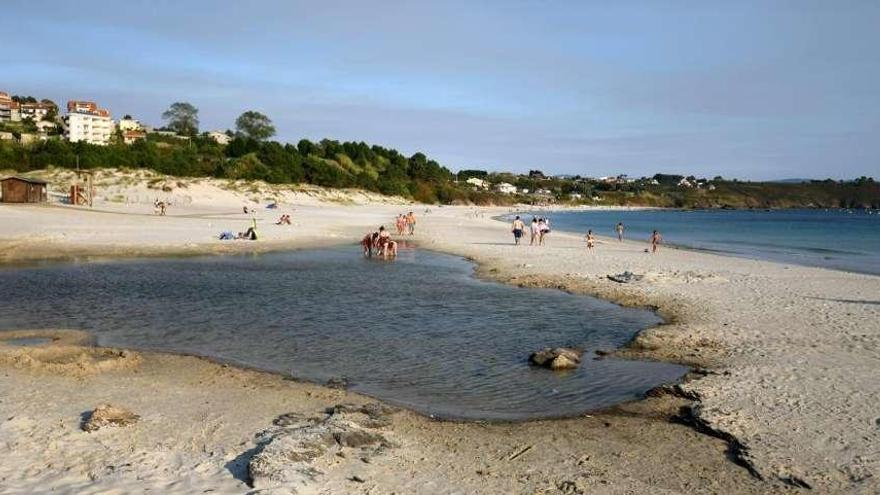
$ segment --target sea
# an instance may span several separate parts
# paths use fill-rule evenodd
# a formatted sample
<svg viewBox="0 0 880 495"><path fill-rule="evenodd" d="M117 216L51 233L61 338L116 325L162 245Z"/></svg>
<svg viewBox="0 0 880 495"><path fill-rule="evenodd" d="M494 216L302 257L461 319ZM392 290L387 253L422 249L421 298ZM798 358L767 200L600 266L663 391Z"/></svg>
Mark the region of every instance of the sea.
<svg viewBox="0 0 880 495"><path fill-rule="evenodd" d="M653 230L659 230L666 244L742 257L880 275L880 210L819 209L753 210L694 210L649 209L643 210L537 211L525 214L549 217L553 229L583 234L592 229L596 235L616 236L615 227L619 221L625 225L625 239L647 242Z"/></svg>
<svg viewBox="0 0 880 495"><path fill-rule="evenodd" d="M667 363L601 358L594 351L614 349L627 343L638 331L663 323L656 314L558 290L518 288L475 278L473 264L459 257L405 247L395 261L363 257L357 245L338 248L246 255L52 264L30 267L0 268L0 330L62 328L85 330L96 336L99 345L194 354L274 372L309 381L347 384L350 389L439 418L474 420L519 420L571 416L637 399L656 385L677 381L687 368ZM533 351L556 346L576 346L586 349L582 367L564 373L531 366L527 359Z"/></svg>

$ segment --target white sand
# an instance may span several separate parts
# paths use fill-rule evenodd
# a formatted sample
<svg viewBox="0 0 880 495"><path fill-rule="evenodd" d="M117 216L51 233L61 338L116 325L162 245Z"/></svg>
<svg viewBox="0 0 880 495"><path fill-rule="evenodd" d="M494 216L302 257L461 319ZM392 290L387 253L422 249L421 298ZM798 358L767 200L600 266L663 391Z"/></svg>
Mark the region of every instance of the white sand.
<svg viewBox="0 0 880 495"><path fill-rule="evenodd" d="M319 493L565 493L570 487L602 493L682 492L759 493L808 484L818 493L880 492L880 277L763 262L671 249L646 255L643 242L616 242L602 237L593 253L586 250L581 237L553 232L546 247L512 246L508 226L488 217L507 210L484 210L485 217L475 218L468 207L414 207L373 203L370 197L335 197L336 204L319 201L320 191L284 193L280 211L258 210L260 242L215 240L221 230L243 231L251 220L239 211L249 194L226 191L205 180L180 189L166 217L151 216L152 191L133 179L124 188L130 203L101 202L93 209L0 205L0 262L72 257L217 252L303 247L330 242L354 242L368 229L410 208L420 215L416 238L423 246L476 259L482 275L521 285L549 286L606 297L622 303L656 306L673 323L645 332L625 354L693 363L708 368L710 373L681 387L695 398L690 419L732 441L732 451L762 482L725 458L725 442L667 422L669 407L691 403L671 397L651 399L596 418L515 425L462 425L433 422L409 413L396 414L389 432L399 446L372 464L361 466L343 460L304 491ZM271 418L292 410L317 411L339 400L364 401L355 395L294 383L263 374L223 368L192 358L147 355L140 366L75 377L40 369L7 365L0 380L0 455L0 493L26 493L52 486L62 491L137 491L144 487L181 492L211 488L233 494L247 489L223 464L253 446L253 434L271 425ZM126 407L143 416L141 424L111 432L83 433L76 428L80 414L105 401ZM644 281L623 285L608 281L604 276L626 270L645 275ZM276 226L269 223L283 212L293 212L294 226ZM537 445L514 462L495 454ZM358 484L347 479L354 468L362 469L369 482ZM177 368L198 371L193 375L171 372ZM224 380L207 379L222 372ZM120 470L120 459L131 465Z"/></svg>

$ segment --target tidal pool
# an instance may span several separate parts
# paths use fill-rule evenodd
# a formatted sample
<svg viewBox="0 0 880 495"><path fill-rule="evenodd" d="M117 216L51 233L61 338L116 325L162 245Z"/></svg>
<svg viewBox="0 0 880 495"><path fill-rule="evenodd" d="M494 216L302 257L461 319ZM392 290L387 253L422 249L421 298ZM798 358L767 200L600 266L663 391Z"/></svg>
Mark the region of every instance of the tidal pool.
<svg viewBox="0 0 880 495"><path fill-rule="evenodd" d="M395 262L363 258L357 247L253 255L67 264L0 269L0 330L35 328L68 328L92 331L100 345L183 352L217 358L317 382L345 378L353 390L436 417L476 420L520 420L573 415L635 399L654 386L679 379L687 368L674 364L609 359L593 360L593 350L622 346L638 331L662 322L652 311L620 307L597 299L554 290L517 288L474 278L472 264L460 258L419 249L406 249ZM580 369L562 373L531 367L526 360L531 352L540 348L569 345L588 349Z"/></svg>

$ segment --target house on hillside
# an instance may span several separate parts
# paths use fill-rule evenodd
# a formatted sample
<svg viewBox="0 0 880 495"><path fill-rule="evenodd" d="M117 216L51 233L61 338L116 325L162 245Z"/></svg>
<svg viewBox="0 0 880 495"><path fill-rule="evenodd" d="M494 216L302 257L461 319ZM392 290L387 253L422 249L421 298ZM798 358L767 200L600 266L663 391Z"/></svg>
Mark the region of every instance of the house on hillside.
<svg viewBox="0 0 880 495"><path fill-rule="evenodd" d="M34 122L40 122L47 118L50 112L57 112L57 108L54 104L38 102L39 103L22 103L20 106L21 118L30 120Z"/></svg>
<svg viewBox="0 0 880 495"><path fill-rule="evenodd" d="M206 133L207 137L213 140L217 143L221 145L228 145L232 138L225 132L217 130L213 130Z"/></svg>
<svg viewBox="0 0 880 495"><path fill-rule="evenodd" d="M0 92L0 122L17 122L21 121L21 107L19 103L15 101L13 101L9 94L5 92Z"/></svg>
<svg viewBox="0 0 880 495"><path fill-rule="evenodd" d="M124 133L127 131L144 131L143 127L139 120L131 118L123 118L118 121L116 125L118 130Z"/></svg>
<svg viewBox="0 0 880 495"><path fill-rule="evenodd" d="M130 145L139 140L142 140L146 138L146 132L141 130L127 130L122 132L123 140L124 144Z"/></svg>
<svg viewBox="0 0 880 495"><path fill-rule="evenodd" d="M504 182L495 185L495 191L504 194L513 194L517 193L517 189L514 185Z"/></svg>
<svg viewBox="0 0 880 495"><path fill-rule="evenodd" d="M475 177L471 177L466 180L466 184L467 183L471 185L476 189L486 190L489 189L490 185L488 181Z"/></svg>

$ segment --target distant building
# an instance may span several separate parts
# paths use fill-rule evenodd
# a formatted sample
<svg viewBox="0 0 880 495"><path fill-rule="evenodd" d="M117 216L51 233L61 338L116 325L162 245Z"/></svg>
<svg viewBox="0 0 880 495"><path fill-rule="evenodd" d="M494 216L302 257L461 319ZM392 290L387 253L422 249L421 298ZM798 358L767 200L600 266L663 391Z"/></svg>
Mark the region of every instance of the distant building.
<svg viewBox="0 0 880 495"><path fill-rule="evenodd" d="M54 122L42 120L36 122L34 124L37 129L38 133L43 136L47 136L49 132L54 130L58 126Z"/></svg>
<svg viewBox="0 0 880 495"><path fill-rule="evenodd" d="M130 145L139 140L145 139L147 135L145 131L137 130L126 130L122 131L123 141L125 144Z"/></svg>
<svg viewBox="0 0 880 495"><path fill-rule="evenodd" d="M129 118L121 118L117 123L117 127L121 132L132 131L144 131L143 127L139 121L135 119Z"/></svg>
<svg viewBox="0 0 880 495"><path fill-rule="evenodd" d="M504 182L495 185L495 191L505 194L514 194L517 192L517 188L514 185Z"/></svg>
<svg viewBox="0 0 880 495"><path fill-rule="evenodd" d="M0 92L0 122L19 122L21 119L21 107L19 103L12 100L8 93L4 92Z"/></svg>
<svg viewBox="0 0 880 495"><path fill-rule="evenodd" d="M67 127L66 136L70 142L86 142L91 144L102 145L109 144L114 131L114 125L108 110L100 108L94 102L82 101L68 101L66 123Z"/></svg>
<svg viewBox="0 0 880 495"><path fill-rule="evenodd" d="M213 130L215 131L210 131L206 133L208 138L213 140L217 143L223 145L228 145L232 138L226 133L218 130Z"/></svg>
<svg viewBox="0 0 880 495"><path fill-rule="evenodd" d="M28 119L34 122L40 122L47 118L50 112L57 112L56 106L52 104L39 102L41 103L24 103L20 105L21 117L23 119Z"/></svg>
<svg viewBox="0 0 880 495"><path fill-rule="evenodd" d="M488 181L476 177L472 177L468 179L467 178L466 183L473 185L475 188L484 190L488 189L490 185L489 185Z"/></svg>

